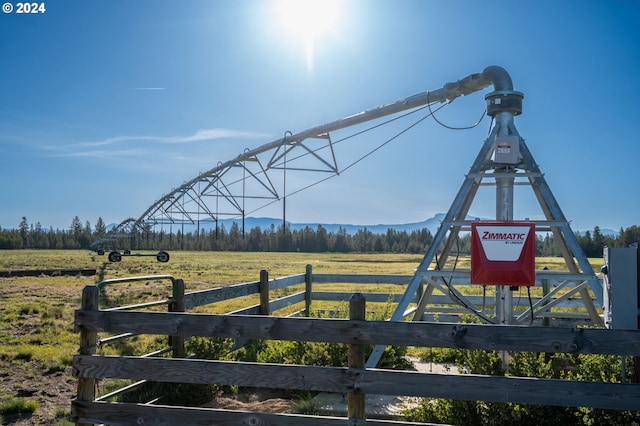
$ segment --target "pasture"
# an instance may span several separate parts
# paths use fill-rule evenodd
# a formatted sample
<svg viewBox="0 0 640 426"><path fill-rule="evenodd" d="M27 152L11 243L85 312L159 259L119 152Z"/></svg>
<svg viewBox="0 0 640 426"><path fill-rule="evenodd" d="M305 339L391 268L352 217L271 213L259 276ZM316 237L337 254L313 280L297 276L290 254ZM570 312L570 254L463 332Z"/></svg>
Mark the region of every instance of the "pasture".
<svg viewBox="0 0 640 426"><path fill-rule="evenodd" d="M11 401L35 402L37 406L31 418L14 424L63 424L71 400L74 396L76 382L69 368L72 357L78 351L78 334L73 331L73 312L79 307L83 286L114 278L167 274L184 280L187 292L258 280L261 269L269 270L270 279L303 273L307 264L312 265L314 273L390 274L412 275L423 255L387 254L201 252L171 252L171 260L167 263L159 263L152 257L125 257L120 263L110 263L107 258L85 250L69 251L17 250L1 252L0 271L24 269L92 268L97 270L95 277L77 276L48 276L0 278L0 403ZM166 282L149 280L110 289L101 303L110 304L137 303L169 297L172 289ZM565 263L559 258L537 259L537 268L562 269ZM469 267L469 258L458 261L458 267ZM597 271L601 265L602 259L593 259L592 264ZM219 310L230 311L234 306L219 306ZM10 414L0 412L6 419ZM395 286L395 292L404 290Z"/></svg>

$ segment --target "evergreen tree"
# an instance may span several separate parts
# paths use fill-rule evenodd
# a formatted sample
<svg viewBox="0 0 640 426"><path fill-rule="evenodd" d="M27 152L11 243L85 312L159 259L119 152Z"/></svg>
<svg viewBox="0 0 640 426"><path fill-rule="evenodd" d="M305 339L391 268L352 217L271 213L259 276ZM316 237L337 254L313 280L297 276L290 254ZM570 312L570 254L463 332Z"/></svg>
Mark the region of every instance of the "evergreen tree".
<svg viewBox="0 0 640 426"><path fill-rule="evenodd" d="M19 225L19 232L20 236L22 239L22 248L28 248L29 246L28 242L29 234L29 225L26 217L24 216L23 216Z"/></svg>
<svg viewBox="0 0 640 426"><path fill-rule="evenodd" d="M346 253L357 252L425 253L434 240L431 232L425 228L408 233L390 228L383 234L373 234L367 227L351 235L342 227L336 232L328 232L321 224L315 229L308 226L302 229L292 231L290 226L276 228L274 224L264 231L258 227L250 230L243 236L238 224L234 222L229 233L222 224L215 230L181 228L178 232L173 232L173 228L156 230L150 223L133 230L128 238L118 242L125 248L141 250L194 250L277 251L326 252L333 251ZM17 229L0 229L0 249L38 248L43 249L76 249L89 247L92 241L107 234L105 223L100 216L93 231L88 220L83 226L79 217L75 216L68 231L51 228L46 232L39 222L31 226L23 216ZM617 236L605 236L598 226L582 235L576 233L576 238L585 255L597 258L602 256L604 246L615 247L625 247L640 242L640 227L636 225L621 229ZM536 256L557 256L561 254L552 232L547 232L544 236L536 234ZM456 249L463 255L470 255L470 234L466 233L459 237Z"/></svg>
<svg viewBox="0 0 640 426"><path fill-rule="evenodd" d="M599 226L595 226L593 231L592 242L591 247L592 245L592 253L588 257L601 257L603 254L604 246L606 245L604 236L601 232Z"/></svg>
<svg viewBox="0 0 640 426"><path fill-rule="evenodd" d="M318 225L316 232L317 243L316 245L318 252L325 252L329 251L329 243L328 234L326 230L322 225Z"/></svg>
<svg viewBox="0 0 640 426"><path fill-rule="evenodd" d="M633 225L620 233L619 241L620 243L619 247L627 247L635 243L640 243L640 227L636 225Z"/></svg>
<svg viewBox="0 0 640 426"><path fill-rule="evenodd" d="M46 234L42 228L41 222L37 222L35 226L33 239L35 247L41 249L46 249L50 248L49 240Z"/></svg>
<svg viewBox="0 0 640 426"><path fill-rule="evenodd" d="M336 236L334 247L334 251L344 253L350 252L351 250L346 231L344 228L340 227L338 232Z"/></svg>
<svg viewBox="0 0 640 426"><path fill-rule="evenodd" d="M94 236L97 238L102 238L106 233L106 226L102 218L103 217L99 217L96 223L94 230Z"/></svg>

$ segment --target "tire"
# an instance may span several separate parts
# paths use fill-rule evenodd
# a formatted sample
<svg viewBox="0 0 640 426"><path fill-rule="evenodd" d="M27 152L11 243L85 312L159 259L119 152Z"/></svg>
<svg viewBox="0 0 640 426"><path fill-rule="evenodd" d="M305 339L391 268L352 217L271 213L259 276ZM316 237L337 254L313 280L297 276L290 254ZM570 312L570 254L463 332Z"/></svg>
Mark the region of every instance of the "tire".
<svg viewBox="0 0 640 426"><path fill-rule="evenodd" d="M105 253L105 251L101 249L99 249L98 251L97 249L97 253L99 256L103 256Z"/></svg>
<svg viewBox="0 0 640 426"><path fill-rule="evenodd" d="M121 260L121 255L120 253L116 251L111 251L108 256L108 260L111 262L120 262Z"/></svg>
<svg viewBox="0 0 640 426"><path fill-rule="evenodd" d="M156 257L158 262L160 262L164 263L168 262L170 257L168 253L164 251L160 251L157 255Z"/></svg>
<svg viewBox="0 0 640 426"><path fill-rule="evenodd" d="M129 255L131 254L130 250L126 249L123 251L124 256L125 255Z"/></svg>

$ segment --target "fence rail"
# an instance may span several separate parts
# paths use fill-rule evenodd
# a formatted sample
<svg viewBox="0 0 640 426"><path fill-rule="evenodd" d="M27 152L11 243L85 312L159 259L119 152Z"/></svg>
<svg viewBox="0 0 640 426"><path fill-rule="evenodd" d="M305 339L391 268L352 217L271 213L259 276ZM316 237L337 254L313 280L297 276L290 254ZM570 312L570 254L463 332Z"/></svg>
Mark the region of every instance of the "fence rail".
<svg viewBox="0 0 640 426"><path fill-rule="evenodd" d="M582 328L507 326L449 323L365 321L365 301L388 301L390 296L378 293L351 294L349 301L349 319L331 319L267 316L272 312L304 302L306 308L298 312L308 316L312 299L332 300L345 297L337 292L313 292L312 283L406 284L411 277L399 276L313 275L309 266L305 274L270 280L266 271L261 272L260 281L184 294L184 282L172 278L173 294L166 311L99 310L100 286L88 286L83 290L82 308L75 313L75 329L81 333L81 349L72 362L78 381L78 397L72 404L72 419L79 424L200 424L206 422L224 425L248 424L311 425L397 425L409 423L364 419L364 394L400 395L455 399L636 410L640 405L640 385L512 377L498 377L467 374L458 376L365 368L361 359L365 345L388 345L584 354L640 355L640 331ZM344 418L227 411L201 408L106 402L95 397L96 379L123 379L144 382L200 383L341 393L348 395L348 416ZM184 341L192 336L234 338L241 342L253 339L345 343L349 345L349 367L329 367L231 362L185 358ZM135 335L168 335L173 358L158 357L159 353L138 357L97 355L98 333L112 333L123 338ZM222 315L184 312L190 308L260 293L260 304ZM270 291L305 284L305 289L270 300Z"/></svg>

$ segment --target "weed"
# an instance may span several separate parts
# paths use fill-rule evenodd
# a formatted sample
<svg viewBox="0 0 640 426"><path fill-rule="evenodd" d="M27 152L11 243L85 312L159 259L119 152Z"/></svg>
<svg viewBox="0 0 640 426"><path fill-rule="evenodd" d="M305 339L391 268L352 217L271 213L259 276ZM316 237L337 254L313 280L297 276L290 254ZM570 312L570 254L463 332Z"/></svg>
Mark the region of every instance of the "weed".
<svg viewBox="0 0 640 426"><path fill-rule="evenodd" d="M2 322L9 323L13 325L18 319L18 314L16 313L5 313L2 317Z"/></svg>
<svg viewBox="0 0 640 426"><path fill-rule="evenodd" d="M317 403L314 399L314 397L311 393L303 396L298 399L293 408L294 412L298 414L311 415L320 415L321 413Z"/></svg>
<svg viewBox="0 0 640 426"><path fill-rule="evenodd" d="M59 407L55 409L54 414L55 419L62 419L68 417L70 413L68 409L64 407Z"/></svg>
<svg viewBox="0 0 640 426"><path fill-rule="evenodd" d="M22 316L27 315L37 314L40 312L38 306L35 306L31 304L27 304L25 305L21 305L19 308L18 315Z"/></svg>
<svg viewBox="0 0 640 426"><path fill-rule="evenodd" d="M69 354L63 354L60 358L53 360L47 360L43 363L47 373L50 374L57 372L64 371L67 367L71 365L73 357Z"/></svg>
<svg viewBox="0 0 640 426"><path fill-rule="evenodd" d="M41 345L43 342L43 340L41 336L32 336L28 341L29 344L32 345Z"/></svg>
<svg viewBox="0 0 640 426"><path fill-rule="evenodd" d="M31 348L20 348L13 358L16 360L29 361L33 358L34 352Z"/></svg>
<svg viewBox="0 0 640 426"><path fill-rule="evenodd" d="M0 415L15 414L26 414L33 413L37 410L38 406L37 401L28 400L21 398L10 397L1 401L0 402Z"/></svg>
<svg viewBox="0 0 640 426"><path fill-rule="evenodd" d="M59 319L63 318L64 314L64 311L63 306L57 305L59 306L54 306L50 307L47 311L42 314L42 319L49 319L47 318Z"/></svg>

